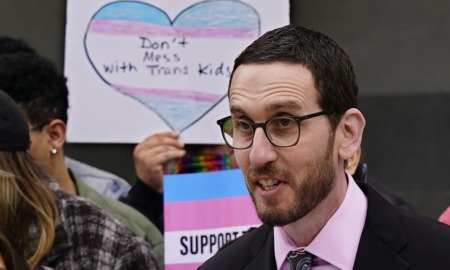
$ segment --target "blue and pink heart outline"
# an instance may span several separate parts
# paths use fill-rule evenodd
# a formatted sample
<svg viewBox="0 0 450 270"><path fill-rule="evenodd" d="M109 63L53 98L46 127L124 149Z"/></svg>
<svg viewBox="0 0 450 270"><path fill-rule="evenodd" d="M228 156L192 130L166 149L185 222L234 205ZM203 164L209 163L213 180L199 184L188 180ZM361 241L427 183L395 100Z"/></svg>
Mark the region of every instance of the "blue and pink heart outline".
<svg viewBox="0 0 450 270"><path fill-rule="evenodd" d="M163 10L148 3L135 1L120 1L108 3L100 8L92 17L85 33L84 40L84 47L88 59L98 76L114 90L134 99L156 113L171 129L182 132L200 120L226 97L226 91L219 95L188 89L163 89L150 83L148 88L137 87L131 82L127 85L116 84L107 80L102 74L99 67L94 64L95 55L91 55L89 50L88 37L94 35L138 35L157 36L168 35L212 38L217 37L256 39L260 33L260 17L256 10L248 4L232 0L216 0L199 2L184 9L172 20Z"/></svg>

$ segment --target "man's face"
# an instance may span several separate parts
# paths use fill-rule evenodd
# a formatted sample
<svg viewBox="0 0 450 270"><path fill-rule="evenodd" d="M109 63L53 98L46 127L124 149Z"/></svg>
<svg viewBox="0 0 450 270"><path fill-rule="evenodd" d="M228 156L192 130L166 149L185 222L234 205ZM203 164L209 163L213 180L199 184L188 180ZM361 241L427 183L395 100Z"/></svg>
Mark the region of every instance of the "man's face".
<svg viewBox="0 0 450 270"><path fill-rule="evenodd" d="M259 217L266 225L281 226L294 222L307 214L319 204L329 193L334 187L337 156L334 146L334 133L326 116L320 116L300 122L301 135L297 144L290 147L279 147L272 145L261 128L257 128L254 135L253 144L250 148L242 150L235 150L236 159L246 178L246 184L253 200ZM322 111L317 102L318 96L311 72L301 65L276 62L242 65L237 68L230 85L230 109L233 118L238 118L257 123L264 122L274 117L281 116L300 116Z"/></svg>

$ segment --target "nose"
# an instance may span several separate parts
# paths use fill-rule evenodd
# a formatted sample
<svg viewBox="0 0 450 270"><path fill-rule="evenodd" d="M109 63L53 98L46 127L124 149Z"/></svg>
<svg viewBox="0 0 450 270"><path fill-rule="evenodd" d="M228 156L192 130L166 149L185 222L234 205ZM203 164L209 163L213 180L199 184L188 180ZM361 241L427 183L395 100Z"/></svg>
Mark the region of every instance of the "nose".
<svg viewBox="0 0 450 270"><path fill-rule="evenodd" d="M268 164L269 163L274 162L277 158L277 154L273 146L267 137L263 129L261 128L257 128L254 134L253 143L250 152L249 159L251 164L256 167L260 167Z"/></svg>

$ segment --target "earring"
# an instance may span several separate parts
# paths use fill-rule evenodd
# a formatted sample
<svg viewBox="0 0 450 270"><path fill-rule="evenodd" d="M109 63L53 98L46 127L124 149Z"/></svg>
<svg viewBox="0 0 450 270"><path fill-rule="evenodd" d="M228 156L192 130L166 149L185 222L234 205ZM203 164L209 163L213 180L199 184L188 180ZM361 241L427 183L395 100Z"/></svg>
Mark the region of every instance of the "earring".
<svg viewBox="0 0 450 270"><path fill-rule="evenodd" d="M57 154L58 152L56 148L53 148L51 151L51 153L53 156Z"/></svg>

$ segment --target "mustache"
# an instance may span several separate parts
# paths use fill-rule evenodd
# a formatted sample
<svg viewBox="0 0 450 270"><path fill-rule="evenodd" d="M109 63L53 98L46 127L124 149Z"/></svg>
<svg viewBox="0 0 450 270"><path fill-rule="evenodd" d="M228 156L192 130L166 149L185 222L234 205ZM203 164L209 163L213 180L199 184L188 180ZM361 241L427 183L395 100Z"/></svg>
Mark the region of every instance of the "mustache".
<svg viewBox="0 0 450 270"><path fill-rule="evenodd" d="M250 179L256 177L254 176L264 174L271 175L272 175L276 173L277 171L274 165L273 164L269 164L261 167L251 168L250 167L247 173L247 177Z"/></svg>
<svg viewBox="0 0 450 270"><path fill-rule="evenodd" d="M247 179L254 179L257 175L261 175L276 176L281 178L282 179L292 179L292 174L287 171L282 171L276 168L274 164L269 164L261 167L251 168L248 169L247 175Z"/></svg>

